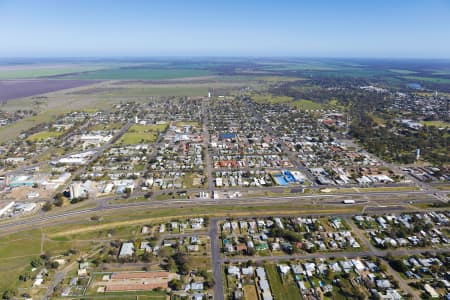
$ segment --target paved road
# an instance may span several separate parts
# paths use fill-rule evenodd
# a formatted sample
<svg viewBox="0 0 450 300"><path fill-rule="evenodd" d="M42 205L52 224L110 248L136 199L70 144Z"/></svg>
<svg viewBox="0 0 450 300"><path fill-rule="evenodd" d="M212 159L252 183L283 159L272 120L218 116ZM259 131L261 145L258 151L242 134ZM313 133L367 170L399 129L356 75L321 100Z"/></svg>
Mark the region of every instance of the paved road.
<svg viewBox="0 0 450 300"><path fill-rule="evenodd" d="M221 264L220 249L218 235L218 219L214 218L210 220L210 228L209 233L211 245L211 262L213 273L213 277L215 282L214 289L214 300L224 300L223 284L223 280Z"/></svg>
<svg viewBox="0 0 450 300"><path fill-rule="evenodd" d="M402 278L398 272L396 272L387 262L385 263L387 270L387 272L392 275L394 279L398 282L400 289L409 294L413 297L414 300L418 300L422 299L420 298L418 290L413 289L406 281L406 280Z"/></svg>
<svg viewBox="0 0 450 300"><path fill-rule="evenodd" d="M317 205L335 207L342 204L343 199L351 199L355 196L361 196L361 194L355 193L341 193L343 194L309 195L300 195L273 197L240 198L226 199L197 199L149 200L144 202L126 203L114 205L105 204L112 200L116 199L116 196L102 198L102 201L97 207L75 211L49 213L36 215L22 219L13 219L0 223L0 234L11 232L20 227L26 225L42 225L50 221L52 226L59 222L65 222L71 217L91 214L106 211L130 209L153 208L181 208L191 206L205 206L262 205L270 205L276 203L277 205L288 204ZM373 210L382 211L389 209L389 205L398 205L396 206L408 205L411 200L418 202L430 202L426 192L414 191L416 192L397 192L367 193L367 200L357 200L356 204L365 204ZM405 194L416 197L413 199L409 198L404 200L393 197ZM381 199L377 199L378 196L384 196Z"/></svg>
<svg viewBox="0 0 450 300"><path fill-rule="evenodd" d="M382 257L386 257L389 253L395 256L416 255L421 254L426 252L433 253L442 253L450 251L450 247L443 247L441 248L431 248L411 249L381 250L376 256L372 251L332 252L304 254L283 255L275 256L258 256L250 257L252 256L242 257L226 257L219 260L222 263L228 262L233 263L243 263L247 262L251 260L255 262L260 261L274 261L272 262L288 261L293 259L298 260L304 260L326 258L346 258L367 257L371 256Z"/></svg>

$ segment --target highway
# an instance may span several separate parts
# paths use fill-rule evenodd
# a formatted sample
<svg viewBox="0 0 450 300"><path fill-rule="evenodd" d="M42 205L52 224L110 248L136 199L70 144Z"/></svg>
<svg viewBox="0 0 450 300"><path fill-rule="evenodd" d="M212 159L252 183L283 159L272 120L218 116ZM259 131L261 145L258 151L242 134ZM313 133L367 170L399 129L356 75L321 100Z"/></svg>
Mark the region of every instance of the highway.
<svg viewBox="0 0 450 300"><path fill-rule="evenodd" d="M409 205L411 201L418 202L430 202L432 198L428 192L422 191L406 191L396 192L374 192L362 194L358 193L320 194L304 194L296 195L247 198L219 199L186 199L154 200L150 199L142 202L137 202L114 204L109 203L118 198L115 196L99 198L95 207L91 208L65 212L51 212L44 214L39 214L25 218L11 219L0 223L0 235L14 231L14 229L26 225L36 225L43 226L50 221L50 225L54 225L59 222L65 222L71 217L117 210L121 210L136 211L142 209L175 208L209 206L217 206L274 205L290 204L295 205L318 205L322 207L327 206L334 207L343 206L342 201L346 199L354 199L356 205L362 205L377 208L381 210L389 206L396 205ZM399 197L410 196L414 198L397 199ZM362 197L364 199L355 199Z"/></svg>

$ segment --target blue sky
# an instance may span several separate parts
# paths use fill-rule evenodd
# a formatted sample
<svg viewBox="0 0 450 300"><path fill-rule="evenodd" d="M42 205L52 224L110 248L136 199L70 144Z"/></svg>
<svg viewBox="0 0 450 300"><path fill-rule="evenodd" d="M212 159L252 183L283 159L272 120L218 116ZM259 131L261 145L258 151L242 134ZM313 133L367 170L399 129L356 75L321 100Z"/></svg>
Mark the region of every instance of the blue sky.
<svg viewBox="0 0 450 300"><path fill-rule="evenodd" d="M333 57L383 57L450 58L450 0L445 0L301 0L254 1L236 0L218 1L188 0L108 1L104 0L0 0L0 57L67 56L290 56Z"/></svg>

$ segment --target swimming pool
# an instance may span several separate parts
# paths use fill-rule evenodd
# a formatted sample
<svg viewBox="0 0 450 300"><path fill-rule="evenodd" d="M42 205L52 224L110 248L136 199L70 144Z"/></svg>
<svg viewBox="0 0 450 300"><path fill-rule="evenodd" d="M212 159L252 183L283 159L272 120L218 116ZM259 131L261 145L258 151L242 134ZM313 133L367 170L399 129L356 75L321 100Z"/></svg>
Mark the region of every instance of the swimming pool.
<svg viewBox="0 0 450 300"><path fill-rule="evenodd" d="M275 176L274 174L274 178L277 184L280 185L285 186L283 185L288 185L288 183L284 177L284 176L280 174L276 174Z"/></svg>

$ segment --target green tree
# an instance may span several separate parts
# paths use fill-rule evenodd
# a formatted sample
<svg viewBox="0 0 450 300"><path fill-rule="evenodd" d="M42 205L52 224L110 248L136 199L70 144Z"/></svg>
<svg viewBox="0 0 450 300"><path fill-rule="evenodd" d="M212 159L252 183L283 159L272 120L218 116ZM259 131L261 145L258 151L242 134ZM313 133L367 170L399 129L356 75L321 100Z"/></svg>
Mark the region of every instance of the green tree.
<svg viewBox="0 0 450 300"><path fill-rule="evenodd" d="M53 205L51 202L52 201L47 200L49 201L46 201L42 207L42 210L46 212L51 210Z"/></svg>

